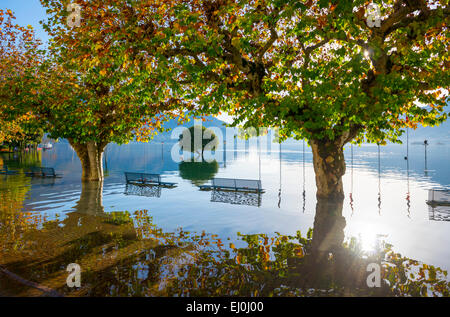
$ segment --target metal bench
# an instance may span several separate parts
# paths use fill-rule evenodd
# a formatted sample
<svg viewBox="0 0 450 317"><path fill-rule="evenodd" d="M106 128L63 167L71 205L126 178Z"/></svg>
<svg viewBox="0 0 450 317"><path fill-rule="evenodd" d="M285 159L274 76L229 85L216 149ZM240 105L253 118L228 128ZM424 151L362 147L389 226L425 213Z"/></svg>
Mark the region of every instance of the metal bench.
<svg viewBox="0 0 450 317"><path fill-rule="evenodd" d="M28 176L37 177L49 177L56 178L61 176L59 174L58 176L55 172L54 168L42 167L31 167L29 172L24 173Z"/></svg>
<svg viewBox="0 0 450 317"><path fill-rule="evenodd" d="M14 175L18 173L19 172L15 171L9 170L7 166L5 165L4 164L0 170L0 174L5 175Z"/></svg>
<svg viewBox="0 0 450 317"><path fill-rule="evenodd" d="M265 189L262 189L261 182L260 180L239 179L221 178L213 178L211 181L211 185L203 185L199 186L201 190L214 190L235 191L252 192L263 193Z"/></svg>
<svg viewBox="0 0 450 317"><path fill-rule="evenodd" d="M129 184L146 186L159 186L172 188L175 187L176 183L164 182L161 181L161 176L158 174L141 173L129 172L125 172L126 183Z"/></svg>

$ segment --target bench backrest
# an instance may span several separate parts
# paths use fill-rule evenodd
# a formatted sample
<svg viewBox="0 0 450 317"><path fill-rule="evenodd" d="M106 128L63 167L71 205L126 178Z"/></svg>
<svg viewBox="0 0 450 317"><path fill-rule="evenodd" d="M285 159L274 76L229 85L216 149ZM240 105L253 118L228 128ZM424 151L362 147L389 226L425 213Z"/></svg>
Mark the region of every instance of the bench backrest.
<svg viewBox="0 0 450 317"><path fill-rule="evenodd" d="M51 168L43 167L42 166L41 171L44 176L46 175L51 176L55 176L55 173L54 168Z"/></svg>
<svg viewBox="0 0 450 317"><path fill-rule="evenodd" d="M255 189L260 190L261 188L261 181L259 180L252 180L240 179L236 179L236 187L238 188L242 188Z"/></svg>
<svg viewBox="0 0 450 317"><path fill-rule="evenodd" d="M227 178L215 178L211 180L214 187L224 187L239 189L247 189L260 190L261 188L261 181L259 180L236 179Z"/></svg>
<svg viewBox="0 0 450 317"><path fill-rule="evenodd" d="M138 173L129 172L125 172L126 181L129 182L133 182L152 183L160 183L161 179L160 175L158 174Z"/></svg>
<svg viewBox="0 0 450 317"><path fill-rule="evenodd" d="M151 174L143 173L143 182L146 183L150 182L151 183L159 183L161 182L161 178L159 174Z"/></svg>
<svg viewBox="0 0 450 317"><path fill-rule="evenodd" d="M213 178L212 181L212 185L215 187L223 187L236 188L235 180L234 179L222 178Z"/></svg>

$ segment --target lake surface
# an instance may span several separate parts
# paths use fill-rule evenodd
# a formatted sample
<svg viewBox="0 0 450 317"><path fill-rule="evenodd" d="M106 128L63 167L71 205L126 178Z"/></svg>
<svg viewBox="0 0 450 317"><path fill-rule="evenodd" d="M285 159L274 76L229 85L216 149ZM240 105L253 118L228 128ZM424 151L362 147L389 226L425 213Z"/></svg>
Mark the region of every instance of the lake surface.
<svg viewBox="0 0 450 317"><path fill-rule="evenodd" d="M152 218L152 222L163 232L176 232L181 228L185 231L197 233L205 232L239 248L245 244L236 234L294 235L299 230L304 235L314 224L316 211L315 182L310 148L301 142L292 142L280 144L260 143L255 139L246 142L241 141L215 153L216 160L210 163L178 162L179 156L173 143L132 143L120 146L113 144L107 146L105 158L105 180L101 188L82 186L80 162L72 148L65 142L55 143L51 150L20 154L0 154L0 160L11 169L25 171L31 166L51 166L63 177L55 179L30 178L23 175L0 176L0 211L3 220L0 231L5 241L13 239L22 240L22 244L4 242L2 264L11 271L44 283L46 279L26 269L28 250L46 250L45 246L30 246L33 242L21 225L20 234L14 229L18 224L18 212L35 225L33 232L42 232L70 226L71 215L80 214L93 216L145 210ZM347 146L345 150L347 169L344 179L345 199L341 215L345 218L345 238L357 237L365 251L374 250L380 237L405 257L450 270L450 207L431 207L426 203L430 190L450 190L450 145L432 145L427 147L426 163L423 145L409 144L409 160L405 160L407 145L390 145L379 147L373 145ZM198 185L207 184L212 177L260 179L265 190L263 194L238 195L234 193L219 193L199 190ZM146 189L125 185L124 171L154 173L161 174L164 181L178 183L176 188ZM51 268L49 275L64 271L67 261L60 260L57 268ZM41 260L33 263L35 271L52 264ZM115 293L109 287L108 294L124 295L123 291ZM10 219L6 217L7 213L16 215ZM128 266L139 266L136 261ZM10 286L11 289L22 289L17 286Z"/></svg>

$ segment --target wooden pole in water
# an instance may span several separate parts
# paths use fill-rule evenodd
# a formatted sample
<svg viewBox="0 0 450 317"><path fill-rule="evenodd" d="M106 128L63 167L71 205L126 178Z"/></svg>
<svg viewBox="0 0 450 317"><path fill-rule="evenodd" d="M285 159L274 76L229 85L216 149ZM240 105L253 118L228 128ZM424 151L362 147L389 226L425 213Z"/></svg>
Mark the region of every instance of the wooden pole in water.
<svg viewBox="0 0 450 317"><path fill-rule="evenodd" d="M261 147L260 136L258 136L258 150L259 166L259 181L261 181Z"/></svg>
<svg viewBox="0 0 450 317"><path fill-rule="evenodd" d="M424 146L425 162L425 174L427 174L427 151L428 141L426 140L424 140Z"/></svg>
<svg viewBox="0 0 450 317"><path fill-rule="evenodd" d="M379 185L378 200L378 204L379 214L381 214L381 168L380 151L380 146L378 143L378 171Z"/></svg>
<svg viewBox="0 0 450 317"><path fill-rule="evenodd" d="M224 164L224 168L226 168L226 150L227 152L226 144L226 140L224 140L223 143L223 156Z"/></svg>
<svg viewBox="0 0 450 317"><path fill-rule="evenodd" d="M407 128L407 160L409 160L409 128Z"/></svg>
<svg viewBox="0 0 450 317"><path fill-rule="evenodd" d="M302 157L303 161L303 190L302 194L303 200L303 213L305 212L306 198L305 181L305 140L303 140L303 153Z"/></svg>
<svg viewBox="0 0 450 317"><path fill-rule="evenodd" d="M353 146L351 143L350 147L351 145L351 188L349 196L351 211L352 209L352 216L354 211L353 204L353 171L354 173L353 167L354 163L353 162Z"/></svg>
<svg viewBox="0 0 450 317"><path fill-rule="evenodd" d="M278 208L280 208L281 204L281 194L282 180L281 169L282 165L281 156L281 141L279 141L279 168L280 166L279 175L280 186L279 189L279 195Z"/></svg>
<svg viewBox="0 0 450 317"><path fill-rule="evenodd" d="M234 151L234 160L237 160L237 148L238 144L237 139L237 134L236 129L234 129L234 133L233 137L234 137L233 141Z"/></svg>

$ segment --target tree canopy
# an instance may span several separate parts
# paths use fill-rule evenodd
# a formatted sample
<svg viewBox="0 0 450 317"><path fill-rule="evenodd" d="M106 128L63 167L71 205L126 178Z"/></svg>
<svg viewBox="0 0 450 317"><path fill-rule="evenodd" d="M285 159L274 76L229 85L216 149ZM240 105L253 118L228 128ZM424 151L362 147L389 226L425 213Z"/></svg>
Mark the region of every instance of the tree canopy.
<svg viewBox="0 0 450 317"><path fill-rule="evenodd" d="M165 89L165 82L158 80L159 69L152 56L127 45L125 39L133 36L133 30L120 20L120 15L107 10L107 6L101 6L99 1L80 1L82 12L82 22L78 26L67 23L70 12L67 8L67 1L53 0L42 0L41 3L47 8L48 18L42 25L52 38L49 48L49 57L47 69L51 69L51 74L61 76L50 80L51 86L46 87L45 93L52 98L51 114L47 113L51 117L52 131L55 136L68 138L80 143L95 141L101 143L116 142L120 144L128 141L135 135L144 139L149 136L149 130L153 131L159 128L162 120L173 115L168 111L176 109L170 106L168 100L160 97ZM136 17L135 24L143 17Z"/></svg>
<svg viewBox="0 0 450 317"><path fill-rule="evenodd" d="M179 137L179 145L186 151L194 153L197 152L203 155L204 150L216 150L219 143L219 141L217 137L213 131L201 125L195 125L187 129L185 129Z"/></svg>
<svg viewBox="0 0 450 317"><path fill-rule="evenodd" d="M257 126L281 126L281 136L294 136L310 139L335 139L345 136L344 141L356 140L382 143L386 140L396 141L402 128L437 124L446 118L443 108L449 83L448 21L449 9L446 1L376 1L380 8L380 27L369 27L367 20L367 1L216 0L212 1L185 0L168 2L165 16L161 17L167 26L156 34L163 42L162 53L176 71L174 76L185 89L185 98L190 98L214 113L224 108L236 116L236 122Z"/></svg>
<svg viewBox="0 0 450 317"><path fill-rule="evenodd" d="M28 84L31 75L30 70L39 63L39 48L40 42L35 38L32 26L22 27L14 23L15 18L11 10L4 10L0 9L0 116L0 143L17 144L28 141L36 141L42 134L42 130L36 122L36 116L31 112L23 109L17 113L17 108L13 105L17 100L17 94L20 89Z"/></svg>

